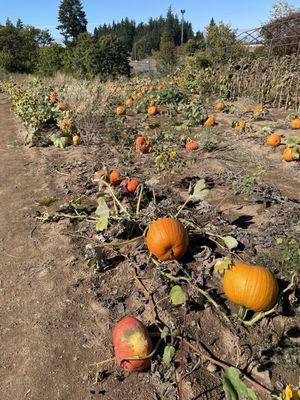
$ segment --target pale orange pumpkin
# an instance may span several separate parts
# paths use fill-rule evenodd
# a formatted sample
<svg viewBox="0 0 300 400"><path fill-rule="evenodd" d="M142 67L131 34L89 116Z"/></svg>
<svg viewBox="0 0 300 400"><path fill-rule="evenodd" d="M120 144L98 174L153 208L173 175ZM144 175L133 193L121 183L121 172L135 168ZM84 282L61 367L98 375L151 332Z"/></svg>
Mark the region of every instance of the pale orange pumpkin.
<svg viewBox="0 0 300 400"><path fill-rule="evenodd" d="M263 106L260 102L259 104L255 105L253 109L253 115L256 116L260 115L263 111Z"/></svg>
<svg viewBox="0 0 300 400"><path fill-rule="evenodd" d="M225 107L225 103L223 102L219 102L215 103L215 109L219 111L222 111Z"/></svg>
<svg viewBox="0 0 300 400"><path fill-rule="evenodd" d="M300 118L295 118L291 121L290 126L290 128L293 129L300 129Z"/></svg>
<svg viewBox="0 0 300 400"><path fill-rule="evenodd" d="M158 259L162 261L178 259L184 255L188 247L189 243L188 236L187 232L185 228L177 219L173 218L161 218L152 223L150 226L146 236L146 243L149 250L151 254L155 255Z"/></svg>
<svg viewBox="0 0 300 400"><path fill-rule="evenodd" d="M254 311L266 311L272 308L276 303L278 299L279 291L277 280L271 271L265 267L257 266L252 266L243 262L236 262L231 268L225 271L223 282L223 287L226 297L232 302Z"/></svg>
<svg viewBox="0 0 300 400"><path fill-rule="evenodd" d="M269 135L266 140L266 144L272 146L272 147L276 147L280 145L281 143L281 138L280 136L276 134L271 134L273 135Z"/></svg>
<svg viewBox="0 0 300 400"><path fill-rule="evenodd" d="M72 138L73 145L77 145L81 144L81 137L78 135L74 135Z"/></svg>
<svg viewBox="0 0 300 400"><path fill-rule="evenodd" d="M133 102L134 101L130 98L126 100L125 105L129 107L130 106L131 106Z"/></svg>

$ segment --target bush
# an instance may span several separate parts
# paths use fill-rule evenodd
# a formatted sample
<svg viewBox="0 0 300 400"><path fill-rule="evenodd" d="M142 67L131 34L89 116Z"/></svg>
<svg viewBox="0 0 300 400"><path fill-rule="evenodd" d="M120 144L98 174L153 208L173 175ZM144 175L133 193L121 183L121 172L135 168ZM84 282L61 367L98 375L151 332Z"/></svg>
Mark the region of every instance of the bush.
<svg viewBox="0 0 300 400"><path fill-rule="evenodd" d="M62 62L64 51L63 47L57 44L52 44L43 47L38 50L38 60L36 68L36 74L43 76L52 76L58 71L62 68Z"/></svg>

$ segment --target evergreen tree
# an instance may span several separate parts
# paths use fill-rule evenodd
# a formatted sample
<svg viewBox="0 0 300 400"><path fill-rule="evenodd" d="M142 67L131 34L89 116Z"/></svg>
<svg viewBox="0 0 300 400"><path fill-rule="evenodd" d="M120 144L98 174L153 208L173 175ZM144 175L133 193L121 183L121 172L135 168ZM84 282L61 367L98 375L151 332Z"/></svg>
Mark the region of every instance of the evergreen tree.
<svg viewBox="0 0 300 400"><path fill-rule="evenodd" d="M21 29L25 26L24 25L21 19L19 17L16 23L16 27L17 29Z"/></svg>
<svg viewBox="0 0 300 400"><path fill-rule="evenodd" d="M8 27L11 26L13 26L13 24L11 20L9 19L11 18L7 18L6 21L5 25Z"/></svg>
<svg viewBox="0 0 300 400"><path fill-rule="evenodd" d="M69 45L75 42L80 33L86 32L87 28L87 21L85 12L84 12L81 0L62 0L59 9L59 13L58 20L61 24L56 28L59 29L64 37L65 44Z"/></svg>

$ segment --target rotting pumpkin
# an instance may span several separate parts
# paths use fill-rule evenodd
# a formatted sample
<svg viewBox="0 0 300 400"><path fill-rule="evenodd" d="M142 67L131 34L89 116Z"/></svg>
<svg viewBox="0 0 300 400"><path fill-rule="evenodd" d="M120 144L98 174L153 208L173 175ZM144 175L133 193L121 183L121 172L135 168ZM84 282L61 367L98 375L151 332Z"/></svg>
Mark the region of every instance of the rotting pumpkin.
<svg viewBox="0 0 300 400"><path fill-rule="evenodd" d="M223 287L225 295L230 301L253 311L266 311L272 308L276 303L278 299L279 291L277 280L271 271L265 267L257 266L253 266L243 262L236 262L231 268L225 271L223 282Z"/></svg>
<svg viewBox="0 0 300 400"><path fill-rule="evenodd" d="M127 316L117 323L113 332L113 339L114 351L117 363L129 372L135 372L142 371L148 368L151 363L151 359L146 357L151 354L153 347L151 339L147 329L142 322L131 316ZM135 357L145 358L141 360L125 360Z"/></svg>
<svg viewBox="0 0 300 400"><path fill-rule="evenodd" d="M189 243L188 235L186 229L181 223L181 222L174 218L161 218L152 223L150 226L146 236L146 243L150 253L157 257L158 259L162 261L178 259L184 255L187 250Z"/></svg>

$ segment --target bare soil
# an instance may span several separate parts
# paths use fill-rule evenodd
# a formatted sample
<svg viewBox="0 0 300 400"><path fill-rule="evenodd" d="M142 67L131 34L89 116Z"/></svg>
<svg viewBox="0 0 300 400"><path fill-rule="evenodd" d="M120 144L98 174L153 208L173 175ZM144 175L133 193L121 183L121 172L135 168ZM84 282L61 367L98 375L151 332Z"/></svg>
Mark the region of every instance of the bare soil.
<svg viewBox="0 0 300 400"><path fill-rule="evenodd" d="M135 315L148 324L154 332L158 322L183 327L185 337L205 346L213 356L239 368L268 388L279 387L281 381L298 386L299 372L285 351L285 341L290 341L295 348L294 353L299 352L299 316L294 306L281 308L279 313L247 330L236 318L229 324L208 304L193 304L189 309L172 307L165 298L171 285L149 264L143 243L101 254L98 269L87 268L85 258L87 239L92 243L96 233L86 224L63 219L52 219L44 223L37 218L42 210L35 202L47 195L59 199L49 208L50 213L60 210L63 205L80 196L86 197L81 209L91 213L95 211L97 186L92 182L94 172L105 164L111 167L122 166L122 172L145 181L155 174L150 154L137 164L126 158L126 151L119 150L104 140L100 148L96 145L72 147L62 150L51 147L24 147L22 141L23 135L21 125L10 112L7 100L2 95L0 102L1 167L0 172L0 247L2 256L0 270L0 333L0 397L6 400L103 399L171 400L175 399L188 400L224 399L222 384L222 370L214 368L198 355L182 346L173 364L165 367L161 361L161 350L153 361L150 372L128 375L111 362L98 369L92 364L112 357L111 331L114 324L127 314ZM186 199L189 183L205 177L211 188L206 205L188 206L183 215L194 219L199 223L218 227L220 234L233 234L242 245L238 254L243 258L255 262L261 250L267 248L272 253L275 239L292 231L300 216L300 171L297 163L284 163L279 154L246 137L238 140L230 131L232 117L218 115L219 126L226 134L221 151L203 154L200 162L188 164L180 175L158 175L160 181L157 199L161 215L172 212ZM182 262L194 276L198 274L218 302L224 304L222 290L216 277L212 280L212 265L199 256L204 246L215 246L202 237L192 235L190 250ZM116 226L109 231L109 238L113 240L123 239L135 226ZM250 177L257 173L257 166L263 164L265 172L247 193L242 193L248 183L238 177ZM225 312L236 312L235 307L226 303ZM239 186L240 194L231 189L232 182ZM178 273L178 266L170 264L171 273ZM288 281L283 279L280 284L282 288L287 287ZM270 398L258 391L259 399ZM187 152L186 157L191 160L195 156ZM161 305L154 311L154 302Z"/></svg>

